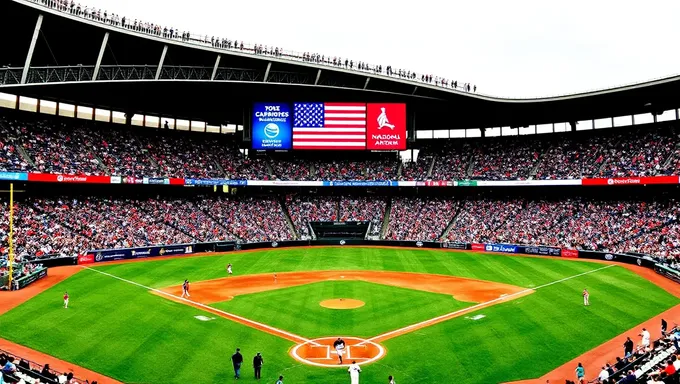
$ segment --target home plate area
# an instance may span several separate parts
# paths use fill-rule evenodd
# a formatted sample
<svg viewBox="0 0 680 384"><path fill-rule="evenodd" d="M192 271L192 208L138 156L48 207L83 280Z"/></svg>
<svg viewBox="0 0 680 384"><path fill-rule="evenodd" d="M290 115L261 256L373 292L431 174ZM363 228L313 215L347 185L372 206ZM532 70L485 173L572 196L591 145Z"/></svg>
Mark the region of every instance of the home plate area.
<svg viewBox="0 0 680 384"><path fill-rule="evenodd" d="M385 355L385 348L379 344L372 341L354 337L342 337L346 347L343 354L343 365L339 364L338 353L333 346L338 337L325 337L311 340L297 345L290 350L290 355L295 359L306 364L322 367L326 367L349 366L354 360L359 364L371 363L380 359Z"/></svg>

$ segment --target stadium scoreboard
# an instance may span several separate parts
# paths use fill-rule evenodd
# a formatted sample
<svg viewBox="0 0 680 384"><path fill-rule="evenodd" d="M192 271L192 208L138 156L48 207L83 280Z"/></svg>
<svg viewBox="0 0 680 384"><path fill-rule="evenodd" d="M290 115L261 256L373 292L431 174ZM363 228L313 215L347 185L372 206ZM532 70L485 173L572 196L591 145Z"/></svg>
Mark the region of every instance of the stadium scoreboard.
<svg viewBox="0 0 680 384"><path fill-rule="evenodd" d="M253 104L252 115L252 150L370 150L385 151L406 149L407 135L406 103L308 102L285 103L281 102L259 102Z"/></svg>

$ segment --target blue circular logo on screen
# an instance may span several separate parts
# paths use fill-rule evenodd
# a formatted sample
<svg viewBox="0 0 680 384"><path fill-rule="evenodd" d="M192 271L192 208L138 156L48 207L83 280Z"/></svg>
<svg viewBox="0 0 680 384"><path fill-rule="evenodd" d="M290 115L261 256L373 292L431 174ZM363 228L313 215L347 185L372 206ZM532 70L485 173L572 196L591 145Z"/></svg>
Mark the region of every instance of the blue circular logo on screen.
<svg viewBox="0 0 680 384"><path fill-rule="evenodd" d="M264 133L269 139L273 139L277 137L278 136L280 131L278 125L273 123L268 123L264 128Z"/></svg>

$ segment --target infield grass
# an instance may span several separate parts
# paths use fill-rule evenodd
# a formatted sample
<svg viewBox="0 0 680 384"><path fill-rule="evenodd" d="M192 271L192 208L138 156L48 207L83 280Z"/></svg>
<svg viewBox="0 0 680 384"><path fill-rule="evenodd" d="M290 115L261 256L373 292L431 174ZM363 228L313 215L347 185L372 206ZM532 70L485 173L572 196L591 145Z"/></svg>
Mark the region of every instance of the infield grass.
<svg viewBox="0 0 680 384"><path fill-rule="evenodd" d="M213 304L212 306L266 324L310 338L329 336L350 336L367 338L470 306L474 304L455 300L453 296L360 281L328 281L240 296L225 302ZM349 310L328 309L318 305L323 299L348 298L364 301L365 306Z"/></svg>
<svg viewBox="0 0 680 384"><path fill-rule="evenodd" d="M346 384L349 380L345 369L319 368L301 365L287 355L293 343L219 317L207 322L193 318L207 313L152 294L146 289L88 270L84 270L0 317L0 336L128 383L194 383L231 382L232 375L229 357L236 347L241 347L246 358L243 382L255 382L250 376L250 362L255 352L262 352L265 359L262 383L273 383L279 374L286 375L286 383ZM392 373L400 383L492 383L538 377L565 362L679 303L677 299L646 280L621 267L611 267L542 288L530 295L473 312L486 316L476 321L460 317L385 341L388 352L385 358L363 368L362 383L382 383ZM218 256L147 261L142 263L95 266L99 270L155 288L177 285L185 278L195 281L225 277L224 265L232 262L235 274L317 270L385 270L444 274L506 283L531 288L601 268L601 264L573 262L550 258L527 258L427 250L363 248L306 248L231 254ZM278 308L285 312L291 303L270 302L258 293L217 305L232 305L242 298L244 308L230 308L238 312L249 306L255 315L269 306L274 314ZM284 329L299 327L302 336L313 337L313 320L282 316L270 321L290 322ZM357 333L370 335L375 324L385 320L379 312L361 324L352 324ZM591 292L591 307L583 307L581 295L584 287ZM68 311L62 308L61 296L66 289L72 297ZM319 307L315 297L305 309L315 312Z"/></svg>

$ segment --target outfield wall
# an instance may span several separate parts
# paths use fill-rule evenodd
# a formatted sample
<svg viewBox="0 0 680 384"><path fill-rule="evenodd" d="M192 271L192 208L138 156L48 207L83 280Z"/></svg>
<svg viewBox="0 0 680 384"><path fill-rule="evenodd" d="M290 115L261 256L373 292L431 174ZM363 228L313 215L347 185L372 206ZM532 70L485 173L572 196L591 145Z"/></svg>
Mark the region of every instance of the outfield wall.
<svg viewBox="0 0 680 384"><path fill-rule="evenodd" d="M132 248L96 250L89 251L77 258L77 265L100 263L111 261L140 259L169 256L189 255L200 253L214 253L247 250L315 246L374 246L437 249L454 249L474 252L533 255L555 257L594 259L621 262L654 268L656 262L651 256L578 250L558 247L509 244L417 241L369 240L353 239L349 240L330 239L322 240L276 241L271 242L241 243L230 241L168 245Z"/></svg>

